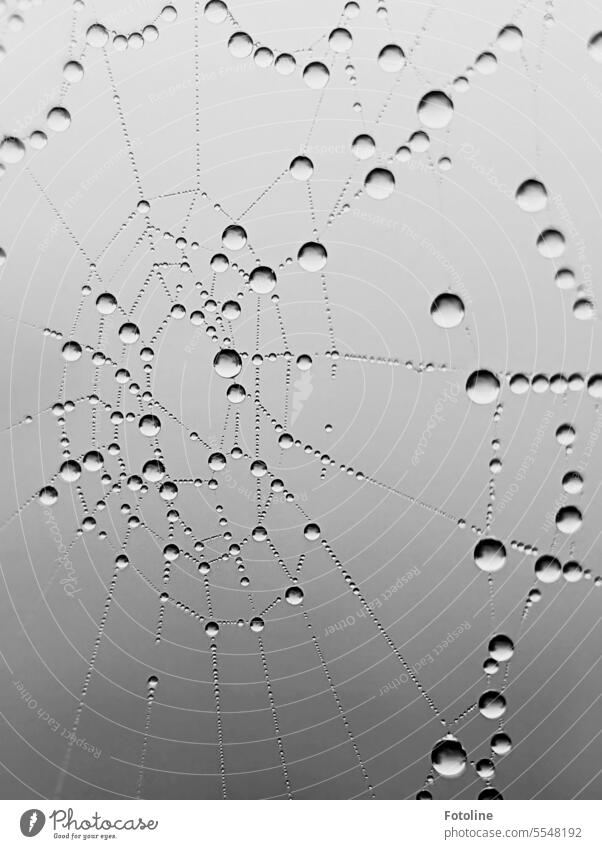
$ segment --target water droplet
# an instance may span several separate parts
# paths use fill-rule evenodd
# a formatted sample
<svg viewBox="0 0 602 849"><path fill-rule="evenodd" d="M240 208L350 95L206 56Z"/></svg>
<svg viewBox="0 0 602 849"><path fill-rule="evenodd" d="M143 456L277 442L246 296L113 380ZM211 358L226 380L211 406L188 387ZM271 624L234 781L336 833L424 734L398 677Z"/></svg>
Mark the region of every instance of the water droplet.
<svg viewBox="0 0 602 849"><path fill-rule="evenodd" d="M139 339L140 333L138 326L131 322L127 322L122 324L118 332L119 337L124 344L132 345Z"/></svg>
<svg viewBox="0 0 602 849"><path fill-rule="evenodd" d="M245 400L246 396L246 390L242 385L234 383L229 386L226 393L228 400L232 403L238 404Z"/></svg>
<svg viewBox="0 0 602 849"><path fill-rule="evenodd" d="M214 452L209 456L208 460L208 464L210 468L214 471L219 471L223 470L226 466L227 461L225 455L221 452Z"/></svg>
<svg viewBox="0 0 602 849"><path fill-rule="evenodd" d="M478 708L481 715L488 719L494 720L498 719L504 715L506 711L506 701L504 696L500 693L496 691L487 691L480 696L478 703Z"/></svg>
<svg viewBox="0 0 602 849"><path fill-rule="evenodd" d="M102 454L95 450L91 450L84 455L82 461L83 466L87 471L96 472L102 468L104 464L104 460Z"/></svg>
<svg viewBox="0 0 602 849"><path fill-rule="evenodd" d="M321 530L318 524L314 523L310 523L305 526L304 531L304 535L308 540L313 541L317 540L320 536Z"/></svg>
<svg viewBox="0 0 602 849"><path fill-rule="evenodd" d="M523 34L519 27L512 25L507 25L500 30L497 37L497 43L500 48L508 52L516 52L521 49L523 41Z"/></svg>
<svg viewBox="0 0 602 849"><path fill-rule="evenodd" d="M304 594L301 588L297 586L292 586L286 589L285 595L285 599L287 603L293 606L296 606L301 604L304 598Z"/></svg>
<svg viewBox="0 0 602 849"><path fill-rule="evenodd" d="M0 144L0 158L4 164L14 164L20 161L25 156L25 146L19 138L11 136L5 136Z"/></svg>
<svg viewBox="0 0 602 849"><path fill-rule="evenodd" d="M382 48L378 55L378 66L384 71L390 73L397 73L405 66L405 55L401 47L395 44L388 44Z"/></svg>
<svg viewBox="0 0 602 849"><path fill-rule="evenodd" d="M491 75L497 70L498 64L497 57L489 50L478 55L474 64L476 70L483 75Z"/></svg>
<svg viewBox="0 0 602 849"><path fill-rule="evenodd" d="M296 61L292 55L284 53L276 57L275 64L276 71L283 76L288 76L294 72L296 65Z"/></svg>
<svg viewBox="0 0 602 849"><path fill-rule="evenodd" d="M583 570L580 564L575 561L569 561L563 565L562 570L563 576L567 582L572 583L580 581L583 576Z"/></svg>
<svg viewBox="0 0 602 849"><path fill-rule="evenodd" d="M393 192L395 188L395 180L393 174L388 169L380 168L375 168L366 175L364 182L364 186L367 194L372 198L381 200L389 197Z"/></svg>
<svg viewBox="0 0 602 849"><path fill-rule="evenodd" d="M314 170L314 166L312 161L309 157L301 155L294 158L290 163L289 170L291 175L295 180L302 181L306 181L310 179Z"/></svg>
<svg viewBox="0 0 602 849"><path fill-rule="evenodd" d="M485 405L493 403L497 400L500 390L500 383L497 377L491 372L487 370L477 370L470 375L466 383L466 390L468 398L474 403L480 405Z"/></svg>
<svg viewBox="0 0 602 849"><path fill-rule="evenodd" d="M582 524L582 515L579 509L575 506L571 505L567 505L559 509L556 515L555 520L558 530L567 535L572 534L579 530Z"/></svg>
<svg viewBox="0 0 602 849"><path fill-rule="evenodd" d="M539 236L537 240L537 248L542 257L553 259L559 257L564 253L566 245L565 239L560 231L553 229L545 229Z"/></svg>
<svg viewBox="0 0 602 849"><path fill-rule="evenodd" d="M547 191L543 183L535 179L528 179L522 183L518 188L515 196L517 204L522 210L530 213L534 213L542 211L546 208L548 198Z"/></svg>
<svg viewBox="0 0 602 849"><path fill-rule="evenodd" d="M475 767L476 771L480 778L487 780L491 779L495 773L495 767L492 761L485 758L478 761Z"/></svg>
<svg viewBox="0 0 602 849"><path fill-rule="evenodd" d="M221 377L225 379L231 379L237 376L242 371L242 360L238 352L232 349L223 349L218 352L213 361L213 366L216 373Z"/></svg>
<svg viewBox="0 0 602 849"><path fill-rule="evenodd" d="M63 132L67 130L71 123L71 116L68 110L63 107L54 107L47 113L47 123L49 128L54 132Z"/></svg>
<svg viewBox="0 0 602 849"><path fill-rule="evenodd" d="M39 500L42 505L46 506L50 506L56 503L58 499L58 492L55 487L51 486L44 486L39 492Z"/></svg>
<svg viewBox="0 0 602 849"><path fill-rule="evenodd" d="M556 439L560 445L567 446L571 445L574 441L576 436L576 432L573 426L567 423L566 423L559 426L556 431Z"/></svg>
<svg viewBox="0 0 602 849"><path fill-rule="evenodd" d="M218 634L219 630L219 625L215 622L212 621L207 623L205 626L205 631L208 637L213 638Z"/></svg>
<svg viewBox="0 0 602 849"><path fill-rule="evenodd" d="M478 800L503 800L503 795L496 789L491 787L487 787L480 792L478 796Z"/></svg>
<svg viewBox="0 0 602 849"><path fill-rule="evenodd" d="M367 160L373 156L376 148L374 139L369 134L361 134L355 137L351 145L354 156L359 160Z"/></svg>
<svg viewBox="0 0 602 849"><path fill-rule="evenodd" d="M156 436L159 432L161 428L161 421L156 415L148 414L141 417L139 421L139 430L144 436L150 438Z"/></svg>
<svg viewBox="0 0 602 849"><path fill-rule="evenodd" d="M345 53L349 51L352 45L353 40L351 34L347 29L339 27L332 30L328 39L331 49L336 53Z"/></svg>
<svg viewBox="0 0 602 849"><path fill-rule="evenodd" d="M103 315L109 315L113 313L117 307L117 300L110 292L104 292L98 296L95 306L98 312Z"/></svg>
<svg viewBox="0 0 602 849"><path fill-rule="evenodd" d="M587 47L590 57L595 61L602 64L602 31L596 33L589 39Z"/></svg>
<svg viewBox="0 0 602 849"><path fill-rule="evenodd" d="M437 326L447 329L456 327L461 323L464 316L464 305L461 299L456 295L448 292L444 292L436 297L431 305L430 312L432 319Z"/></svg>
<svg viewBox="0 0 602 849"><path fill-rule="evenodd" d="M277 280L275 272L270 268L266 266L259 266L252 271L249 277L249 284L252 290L258 294L268 294L272 292L276 286Z"/></svg>
<svg viewBox="0 0 602 849"><path fill-rule="evenodd" d="M80 359L82 354L82 349L80 344L74 341L67 341L62 348L62 355L65 361L70 362L74 362Z"/></svg>
<svg viewBox="0 0 602 849"><path fill-rule="evenodd" d="M580 298L574 302L572 309L574 317L580 320L591 320L594 318L595 312L593 304L588 298Z"/></svg>
<svg viewBox="0 0 602 849"><path fill-rule="evenodd" d="M204 10L204 15L209 22L215 24L221 24L228 18L228 9L226 3L221 0L210 0L206 4Z"/></svg>
<svg viewBox="0 0 602 849"><path fill-rule="evenodd" d="M455 778L460 776L465 770L467 761L467 756L465 751L460 742L453 738L449 737L441 740L433 747L431 754L431 760L433 767L438 774L446 778Z"/></svg>
<svg viewBox="0 0 602 849"><path fill-rule="evenodd" d="M563 476L562 485L565 491L570 494L576 494L581 492L583 488L584 480L581 474L577 471L569 471Z"/></svg>
<svg viewBox="0 0 602 849"><path fill-rule="evenodd" d="M555 281L558 288L562 290L569 290L575 288L577 284L574 272L568 268L560 268L555 275Z"/></svg>
<svg viewBox="0 0 602 849"><path fill-rule="evenodd" d="M512 741L508 734L504 732L498 732L492 736L490 745L493 752L497 755L502 756L508 754L512 748Z"/></svg>
<svg viewBox="0 0 602 849"><path fill-rule="evenodd" d="M60 475L65 482L71 483L77 481L81 474L81 466L77 461L71 460L67 460L60 466Z"/></svg>
<svg viewBox="0 0 602 849"><path fill-rule="evenodd" d="M253 41L247 33L243 32L235 32L230 38L228 42L228 49L233 56L240 59L249 57L253 50Z"/></svg>
<svg viewBox="0 0 602 849"><path fill-rule="evenodd" d="M241 312L241 307L238 301L228 300L222 306L222 315L229 321L234 321L240 316Z"/></svg>
<svg viewBox="0 0 602 849"><path fill-rule="evenodd" d="M489 643L488 650L491 657L498 662L506 662L513 656L514 650L514 643L508 636L501 634L493 636Z"/></svg>
<svg viewBox="0 0 602 849"><path fill-rule="evenodd" d="M479 569L484 572L497 572L505 565L506 559L506 551L505 547L499 540L492 538L480 539L475 547L473 556L476 564Z"/></svg>
<svg viewBox="0 0 602 849"><path fill-rule="evenodd" d="M161 461L154 459L144 463L142 471L143 477L148 481L152 483L157 483L165 476L165 467Z"/></svg>
<svg viewBox="0 0 602 849"><path fill-rule="evenodd" d="M561 577L562 569L559 560L551 555L542 555L536 560L535 567L535 572L537 579L543 583L554 583Z"/></svg>
<svg viewBox="0 0 602 849"><path fill-rule="evenodd" d="M315 61L310 63L303 69L303 80L309 88L316 90L323 89L328 83L330 76L327 66L321 62Z"/></svg>
<svg viewBox="0 0 602 849"><path fill-rule="evenodd" d="M245 247L247 240L247 234L243 227L238 225L230 225L222 232L222 243L226 249L233 251L238 251Z"/></svg>
<svg viewBox="0 0 602 849"><path fill-rule="evenodd" d="M319 271L325 267L327 260L327 252L322 244L315 242L308 242L303 244L298 253L297 258L299 264L305 271L312 272Z"/></svg>

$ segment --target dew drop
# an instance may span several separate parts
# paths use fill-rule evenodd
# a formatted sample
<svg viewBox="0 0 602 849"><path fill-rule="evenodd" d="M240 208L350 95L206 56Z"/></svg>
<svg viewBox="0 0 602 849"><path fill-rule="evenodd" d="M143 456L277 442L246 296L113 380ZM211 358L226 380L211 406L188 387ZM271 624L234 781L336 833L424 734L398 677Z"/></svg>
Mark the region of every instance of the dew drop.
<svg viewBox="0 0 602 849"><path fill-rule="evenodd" d="M466 390L468 398L474 403L478 405L485 405L493 403L497 400L500 390L500 383L497 377L491 372L487 370L477 370L470 375L466 383Z"/></svg>
<svg viewBox="0 0 602 849"><path fill-rule="evenodd" d="M476 544L473 555L475 563L480 570L484 572L496 572L504 567L506 560L506 551L505 547L499 540L492 538L487 538L481 540Z"/></svg>
<svg viewBox="0 0 602 849"><path fill-rule="evenodd" d="M535 567L535 575L540 582L549 584L557 581L561 576L562 570L561 565L557 558L550 555L542 555L536 560Z"/></svg>
<svg viewBox="0 0 602 849"><path fill-rule="evenodd" d="M502 717L506 711L506 701L504 696L500 693L496 691L487 691L480 696L478 703L478 708L481 715L488 719L494 720Z"/></svg>
<svg viewBox="0 0 602 849"><path fill-rule="evenodd" d="M306 181L310 179L314 170L314 166L312 160L306 156L302 155L294 158L291 162L289 168L289 172L294 179L300 181Z"/></svg>
<svg viewBox="0 0 602 849"><path fill-rule="evenodd" d="M303 69L303 79L307 86L312 89L317 90L323 89L327 84L330 77L330 73L326 65L321 62L315 61L310 63Z"/></svg>
<svg viewBox="0 0 602 849"><path fill-rule="evenodd" d="M436 325L442 328L448 329L456 327L461 323L464 316L464 305L461 299L456 295L448 292L444 292L436 297L433 301L430 308L430 313L433 320Z"/></svg>
<svg viewBox="0 0 602 849"><path fill-rule="evenodd" d="M298 262L302 269L309 272L316 272L321 270L325 267L327 260L327 252L322 244L315 242L308 242L303 244L298 253L297 258Z"/></svg>
<svg viewBox="0 0 602 849"><path fill-rule="evenodd" d="M457 778L463 773L466 767L467 759L466 752L459 741L453 738L448 737L441 740L433 747L431 754L431 760L433 767L438 774L446 778Z"/></svg>
<svg viewBox="0 0 602 849"><path fill-rule="evenodd" d="M424 126L431 129L441 129L447 126L453 118L454 110L454 106L452 100L442 91L435 90L427 93L419 102L417 111L419 119Z"/></svg>
<svg viewBox="0 0 602 849"><path fill-rule="evenodd" d="M547 191L543 183L535 179L528 179L522 183L518 188L515 197L518 205L524 212L534 213L542 211L546 208L548 198Z"/></svg>
<svg viewBox="0 0 602 849"><path fill-rule="evenodd" d="M396 73L402 70L406 63L405 55L401 47L395 44L388 44L382 48L378 55L378 64L381 70L390 73Z"/></svg>
<svg viewBox="0 0 602 849"><path fill-rule="evenodd" d="M367 193L371 198L381 200L388 198L393 192L395 188L395 180L393 174L388 169L380 168L375 168L366 175L364 182L364 187Z"/></svg>
<svg viewBox="0 0 602 849"><path fill-rule="evenodd" d="M213 366L217 375L225 379L231 379L237 376L242 371L242 360L238 352L232 349L223 349L218 352L213 361Z"/></svg>

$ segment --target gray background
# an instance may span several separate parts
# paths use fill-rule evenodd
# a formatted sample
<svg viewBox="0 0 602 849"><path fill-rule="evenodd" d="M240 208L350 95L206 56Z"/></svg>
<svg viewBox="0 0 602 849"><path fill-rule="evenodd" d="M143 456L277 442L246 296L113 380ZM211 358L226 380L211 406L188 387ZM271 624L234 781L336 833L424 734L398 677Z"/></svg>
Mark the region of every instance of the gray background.
<svg viewBox="0 0 602 849"><path fill-rule="evenodd" d="M290 488L359 585L382 623L449 721L488 687L481 669L491 631L487 582L473 564L471 525L484 526L493 435L502 441L492 533L508 545L508 561L495 583L496 630L516 636L526 594L534 584L533 558L509 546L514 539L549 551L563 474L592 449L579 502L585 516L571 555L567 539L556 549L599 574L600 451L596 449L598 411L587 393L513 395L504 385L502 418L494 430L491 407L475 407L464 395L465 378L477 365L498 372L590 374L600 368L598 320L578 321L570 311L575 296L554 286L555 262L540 257L534 243L543 226L559 226L567 237L566 263L596 297L600 244L602 67L587 54L587 39L602 26L601 13L590 2L526 3L390 3L388 22L365 0L351 28L357 85L351 85L339 55L323 95L306 87L299 71L311 58L333 62L324 37L339 20L342 2L231 2L231 11L256 42L296 54L297 70L289 78L229 54L226 44L233 24L211 25L198 9L198 112L195 108L194 5L186 0L173 23L159 21L159 39L140 50L106 50L152 224L177 236L184 228L192 194L197 178L195 140L200 144L199 184L212 200L199 199L187 225L191 271L175 266L182 255L171 240L137 243L146 219L134 212L139 197L102 50L86 48L84 80L64 93L73 124L3 174L0 242L9 256L2 270L3 518L15 517L1 529L0 788L3 797L135 797L144 734L148 675L160 676L145 760L144 797L211 798L223 795L209 641L198 622L168 606L160 645L154 644L158 599L132 567L120 574L77 731L100 755L74 745L65 782L57 781L104 605L116 552L93 531L69 548L78 593L69 597L46 515L32 495L56 473L61 462L60 429L49 408L60 396L62 342L41 332L48 326L69 336L90 262L111 242L98 265L104 284L129 308L154 260L171 262L164 279L189 312L203 307L195 281L212 286L208 262L229 219L212 204L218 201L236 219L285 169L306 141L315 167L311 188L318 228L329 255L326 275L337 351L450 366L430 373L340 359L333 380L330 359L318 355L309 374L294 370L287 390L284 358L261 366L261 403L300 440L337 460L322 481L320 460L297 449L281 452L269 421L262 419L261 455ZM303 552L304 607L276 604L262 633L292 794L295 798L366 798L366 786L302 613L306 611L378 798L412 798L423 784L441 727L411 683L398 683L402 668L320 544L303 539L301 512L279 502L265 520L272 539L292 572ZM600 592L592 581L548 586L523 626L508 683L506 725L516 747L499 765L494 785L508 798L597 798L600 793ZM119 32L132 33L157 17L160 2L99 3L76 12L59 0L26 10L20 32L6 27L0 131L24 136L44 125L47 109L58 102L71 32L79 55L87 25L99 19ZM226 783L230 798L287 796L256 635L245 628L222 627L217 638ZM152 392L180 420L214 446L223 435L226 384L211 369L217 345L186 319L168 322L155 347ZM391 165L398 188L388 201L352 197L369 168L386 161L419 126L415 106L426 90L449 86L514 18L525 34L521 53L500 52L495 75L472 74L467 93L453 93L456 115L447 130L433 131L430 151ZM249 271L256 258L276 268L313 235L306 186L287 175L242 218L255 252L230 255ZM222 533L214 505L222 503L235 541L255 525L254 485L246 459L229 460L216 491L181 485L176 505L198 538ZM314 354L332 350L320 278L292 263L279 272L278 293L290 352ZM173 478L208 478L207 450L189 440L179 422L162 414L161 446ZM290 584L265 544L250 542L242 549L258 611ZM231 561L215 565L210 577L215 617L249 622L250 600ZM134 531L127 548L131 560L158 586L163 572L162 543L145 531ZM467 313L462 327L444 332L428 316L431 299L449 287L463 296ZM144 342L150 340L172 305L155 279L135 312ZM193 562L179 558L168 591L203 613L207 603ZM397 42L408 56L419 34L412 61L396 84L382 121L374 122L394 80L374 61L383 44ZM74 487L59 481L60 500L50 509L67 546L84 514ZM144 382L137 346L121 346L116 314L106 322L101 350ZM488 756L493 723L472 712L459 734L472 760ZM341 462L468 522L466 531L431 511L338 471ZM153 449L134 424L118 426L127 473L137 473ZM548 209L532 217L513 202L517 185L535 175L549 188ZM104 288L94 275L73 339L98 347L95 296ZM256 299L246 293L234 332L239 351L255 352ZM95 368L86 354L67 369L66 399L93 392ZM117 550L127 524L118 507L137 500L127 490L96 518ZM85 402L66 418L75 456L91 447L91 409ZM285 350L274 304L262 297L260 352ZM436 781L433 796L474 799L484 785L470 768L458 781ZM164 503L153 493L135 511L163 538L168 534ZM372 132L378 148L374 160L356 165L349 143L358 132ZM253 454L253 407L249 399L241 407L241 447ZM578 430L572 458L554 440L555 427L567 420ZM232 270L215 281L216 300L235 295L243 283ZM114 367L100 368L97 394L115 404ZM349 212L324 226L350 174ZM80 479L88 505L103 495L97 474ZM411 460L434 412L440 417L417 464ZM98 444L114 438L106 411L98 410ZM126 391L117 407L139 414L138 400ZM240 381L252 392L253 368L246 359ZM444 154L454 161L449 173L430 166ZM234 444L231 413L223 449ZM413 576L393 594L389 590L408 572ZM227 542L217 539L212 557L226 550ZM9 428L30 413L34 422Z"/></svg>

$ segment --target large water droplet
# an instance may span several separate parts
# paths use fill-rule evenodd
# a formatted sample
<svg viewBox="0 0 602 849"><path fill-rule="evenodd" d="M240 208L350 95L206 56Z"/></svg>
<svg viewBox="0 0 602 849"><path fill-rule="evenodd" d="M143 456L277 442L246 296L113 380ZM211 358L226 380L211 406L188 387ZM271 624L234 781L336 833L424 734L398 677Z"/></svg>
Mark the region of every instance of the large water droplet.
<svg viewBox="0 0 602 849"><path fill-rule="evenodd" d="M466 752L459 741L453 738L444 738L437 743L432 750L431 755L431 760L433 767L438 774L446 778L457 778L463 773L466 767L467 759Z"/></svg>
<svg viewBox="0 0 602 849"><path fill-rule="evenodd" d="M461 323L464 316L464 305L461 299L456 295L449 292L444 292L436 297L431 305L430 312L432 318L435 324L442 328L449 329L457 326Z"/></svg>
<svg viewBox="0 0 602 849"><path fill-rule="evenodd" d="M453 117L454 111L454 106L452 101L444 92L436 90L430 92L423 96L418 105L418 116L422 124L427 127L433 129L440 129L445 127L449 124Z"/></svg>
<svg viewBox="0 0 602 849"><path fill-rule="evenodd" d="M231 379L237 376L242 371L242 360L238 352L232 349L221 349L215 357L213 363L215 372L221 377L225 379Z"/></svg>
<svg viewBox="0 0 602 849"><path fill-rule="evenodd" d="M466 383L466 391L469 399L474 403L480 405L485 405L493 403L497 400L500 390L500 383L497 377L491 372L487 370L477 370L470 375Z"/></svg>
<svg viewBox="0 0 602 849"><path fill-rule="evenodd" d="M497 572L505 565L506 559L506 550L504 545L499 540L492 538L480 539L475 547L473 557L477 566L481 571L488 572Z"/></svg>
<svg viewBox="0 0 602 849"><path fill-rule="evenodd" d="M395 180L393 175L390 170L382 168L375 168L368 173L365 178L364 185L367 194L372 198L381 200L389 197L393 192L395 188Z"/></svg>

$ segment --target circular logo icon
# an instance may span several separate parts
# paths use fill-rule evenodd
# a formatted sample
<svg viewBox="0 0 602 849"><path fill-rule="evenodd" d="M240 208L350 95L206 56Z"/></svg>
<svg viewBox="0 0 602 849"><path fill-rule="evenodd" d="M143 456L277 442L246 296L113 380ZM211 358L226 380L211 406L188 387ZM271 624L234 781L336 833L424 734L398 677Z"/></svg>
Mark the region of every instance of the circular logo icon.
<svg viewBox="0 0 602 849"><path fill-rule="evenodd" d="M45 823L45 815L40 809L31 809L24 812L20 819L20 828L23 835L27 837L33 837L40 833Z"/></svg>

